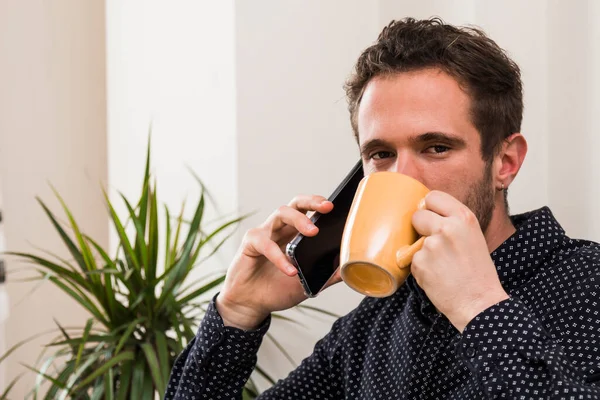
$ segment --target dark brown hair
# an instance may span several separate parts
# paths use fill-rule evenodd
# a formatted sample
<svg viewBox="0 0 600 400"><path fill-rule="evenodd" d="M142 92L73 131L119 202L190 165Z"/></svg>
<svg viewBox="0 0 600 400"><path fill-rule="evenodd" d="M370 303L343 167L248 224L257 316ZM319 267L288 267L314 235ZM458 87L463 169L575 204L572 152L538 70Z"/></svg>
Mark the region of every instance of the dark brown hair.
<svg viewBox="0 0 600 400"><path fill-rule="evenodd" d="M358 141L358 127L357 114L364 89L373 77L411 71L426 68L439 68L457 80L461 87L470 96L472 122L481 135L483 160L489 161L505 139L512 134L520 131L523 109L522 85L519 68L494 41L487 37L482 30L471 27L458 27L446 24L440 19L416 20L412 18L406 18L398 21L393 21L383 29L375 43L362 52L355 66L355 70L345 85L353 131Z"/></svg>

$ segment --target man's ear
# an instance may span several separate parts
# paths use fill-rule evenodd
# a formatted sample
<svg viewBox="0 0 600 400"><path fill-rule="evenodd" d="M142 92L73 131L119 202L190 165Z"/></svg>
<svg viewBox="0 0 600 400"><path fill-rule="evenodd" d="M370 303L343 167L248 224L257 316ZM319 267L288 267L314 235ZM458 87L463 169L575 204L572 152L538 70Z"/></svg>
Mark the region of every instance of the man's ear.
<svg viewBox="0 0 600 400"><path fill-rule="evenodd" d="M515 178L519 171L527 153L528 148L526 139L519 133L515 133L505 139L499 152L495 157L494 180L495 187L498 189L507 189Z"/></svg>

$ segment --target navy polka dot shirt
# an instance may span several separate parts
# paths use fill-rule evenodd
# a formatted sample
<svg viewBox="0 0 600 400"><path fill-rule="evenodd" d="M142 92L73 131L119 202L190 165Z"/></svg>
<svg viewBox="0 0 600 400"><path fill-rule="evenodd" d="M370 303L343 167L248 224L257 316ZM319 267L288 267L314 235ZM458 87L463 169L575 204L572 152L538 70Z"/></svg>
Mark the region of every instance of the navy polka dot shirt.
<svg viewBox="0 0 600 400"><path fill-rule="evenodd" d="M547 399L600 399L600 246L593 242L568 239L548 207L533 212L512 217L518 231L491 254L504 288L511 297L485 310L473 319L461 334L434 307L412 277L392 296L383 299L365 298L356 309L335 322L330 332L316 344L314 351L298 368L261 395L260 399ZM242 388L254 368L258 349L270 323L269 318L254 332L224 326L213 300L196 336L178 358L172 371L165 398L181 400L204 399L241 399Z"/></svg>

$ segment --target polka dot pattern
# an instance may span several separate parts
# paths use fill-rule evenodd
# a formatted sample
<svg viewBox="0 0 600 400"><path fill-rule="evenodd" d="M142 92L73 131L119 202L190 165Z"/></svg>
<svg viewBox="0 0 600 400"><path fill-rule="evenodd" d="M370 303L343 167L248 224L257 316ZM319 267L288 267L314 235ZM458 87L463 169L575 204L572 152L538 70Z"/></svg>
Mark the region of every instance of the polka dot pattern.
<svg viewBox="0 0 600 400"><path fill-rule="evenodd" d="M412 277L392 296L383 299L365 298L356 309L335 322L330 332L315 345L314 352L285 378L261 395L262 399L600 399L600 246L596 243L568 238L548 208L543 209L512 217L518 231L491 254L502 284L511 297L488 308L473 319L461 334L452 326L444 315L437 313L427 296ZM224 326L213 300L195 338L177 358L164 399L190 400L195 399L241 399L242 387L254 368L258 349L270 323L268 318L258 330L248 332Z"/></svg>

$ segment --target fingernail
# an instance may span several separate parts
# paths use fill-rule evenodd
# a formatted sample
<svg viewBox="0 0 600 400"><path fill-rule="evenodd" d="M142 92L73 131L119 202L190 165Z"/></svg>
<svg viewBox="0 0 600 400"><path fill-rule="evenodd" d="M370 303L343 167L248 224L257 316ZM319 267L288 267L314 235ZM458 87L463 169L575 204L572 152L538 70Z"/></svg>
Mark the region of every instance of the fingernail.
<svg viewBox="0 0 600 400"><path fill-rule="evenodd" d="M295 274L296 272L296 268L291 265L288 265L286 268L287 272L290 274Z"/></svg>
<svg viewBox="0 0 600 400"><path fill-rule="evenodd" d="M317 229L317 227L313 224L309 224L308 223L307 228L309 231L313 231Z"/></svg>
<svg viewBox="0 0 600 400"><path fill-rule="evenodd" d="M418 209L421 210L423 210L425 207L425 198L421 199L418 205Z"/></svg>

